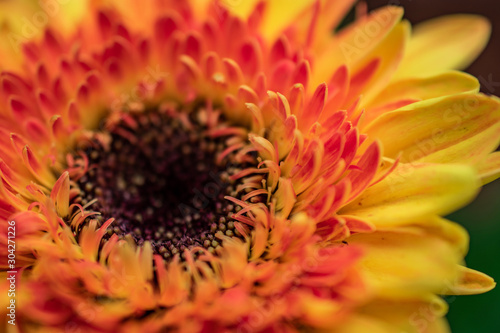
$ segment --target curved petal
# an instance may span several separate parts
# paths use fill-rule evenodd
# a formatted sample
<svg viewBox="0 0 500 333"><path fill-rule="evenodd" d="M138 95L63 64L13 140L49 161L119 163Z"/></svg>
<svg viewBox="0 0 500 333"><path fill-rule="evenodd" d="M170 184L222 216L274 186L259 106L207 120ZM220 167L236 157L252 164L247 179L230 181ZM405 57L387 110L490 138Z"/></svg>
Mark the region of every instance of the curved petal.
<svg viewBox="0 0 500 333"><path fill-rule="evenodd" d="M366 110L364 122L368 124L381 115L389 111L394 111L394 107L401 103L408 104L419 101L465 93L478 93L480 86L478 80L474 77L468 74L456 71L452 71L426 78L413 78L405 79L391 83L372 100L368 101L365 100Z"/></svg>
<svg viewBox="0 0 500 333"><path fill-rule="evenodd" d="M423 293L441 293L458 277L458 264L462 257L455 252L448 242L430 235L423 237L419 234L408 232L378 231L370 234L356 234L347 239L349 246L353 245L361 247L365 254L360 260L360 271L366 282L369 290L373 290L374 294L387 299L414 299L419 300Z"/></svg>
<svg viewBox="0 0 500 333"><path fill-rule="evenodd" d="M305 10L313 4L316 0L304 0L298 1L280 0L266 1L261 28L262 35L269 40L273 40L288 26ZM246 19L252 12L259 1L255 0L244 1L224 0L220 2L234 14L244 19Z"/></svg>
<svg viewBox="0 0 500 333"><path fill-rule="evenodd" d="M321 15L319 15L315 21L316 28L315 29L313 38L316 38L316 43L315 43L319 50L320 50L323 43L327 43L331 38L331 30L339 25L349 10L356 2L355 0L321 0L321 6L319 10L321 11Z"/></svg>
<svg viewBox="0 0 500 333"><path fill-rule="evenodd" d="M367 54L353 65L352 69L353 77L356 78L358 73L363 71L375 58L377 62L377 66L372 75L361 81L358 88L351 80L350 91L349 93L351 98L344 107L348 107L359 95L363 96L362 101L369 100L378 94L387 84L390 81L402 59L404 54L404 50L410 33L411 28L408 21L404 20L396 25L392 31L375 47L373 51Z"/></svg>
<svg viewBox="0 0 500 333"><path fill-rule="evenodd" d="M400 7L388 6L375 11L365 18L361 19L343 30L332 40L325 50L314 62L312 70L312 77L310 86L315 87L323 82L328 82L335 71L345 63L350 69L362 60L376 48L396 26L403 16L403 9Z"/></svg>
<svg viewBox="0 0 500 333"><path fill-rule="evenodd" d="M244 1L234 0L224 0L219 3L227 8L230 12L237 16L244 19L248 18L256 6L261 0L248 0ZM192 3L197 6L201 3L205 3L208 1L200 0L191 0Z"/></svg>
<svg viewBox="0 0 500 333"><path fill-rule="evenodd" d="M492 278L485 274L469 268L462 266L458 266L460 271L459 277L450 287L450 288L443 292L443 294L450 295L472 295L481 294L489 291L496 287L496 283Z"/></svg>
<svg viewBox="0 0 500 333"><path fill-rule="evenodd" d="M467 231L464 227L459 224L445 219L440 217L435 216L431 218L427 219L421 223L418 223L418 227L424 232L434 235L443 239L450 243L457 251L461 256L465 256L468 252L470 239L469 235Z"/></svg>
<svg viewBox="0 0 500 333"><path fill-rule="evenodd" d="M384 152L387 157L396 158L400 153L402 162L410 162L414 161L436 163L476 163L482 160L492 151L496 149L500 140L500 103L498 98L490 97L483 95L466 95L462 94L439 99L434 99L412 104L392 112L386 113L367 126L365 131L369 136L368 143L376 138L381 141L384 147Z"/></svg>
<svg viewBox="0 0 500 333"><path fill-rule="evenodd" d="M448 305L444 300L437 296L430 294L423 294L419 300L391 301L380 300L369 304L360 311L365 315L390 323L392 329L388 332L427 333L449 332L448 324L443 317L448 310Z"/></svg>
<svg viewBox="0 0 500 333"><path fill-rule="evenodd" d="M483 273L463 266L459 266L460 275L459 277L448 290L444 292L444 294L455 295L471 295L484 293L489 291L493 289L496 285L495 281L490 277Z"/></svg>
<svg viewBox="0 0 500 333"><path fill-rule="evenodd" d="M416 76L421 77L433 75L451 69L465 69L480 54L488 42L491 30L491 26L487 19L476 15L457 14L437 18L425 22L415 26L414 33L407 50L407 53L399 70L396 76L400 78Z"/></svg>
<svg viewBox="0 0 500 333"><path fill-rule="evenodd" d="M500 177L500 152L495 152L488 155L483 161L479 162L477 166L478 168L479 175L483 183L486 184L495 180Z"/></svg>
<svg viewBox="0 0 500 333"><path fill-rule="evenodd" d="M479 183L477 175L472 167L460 165L416 164L402 164L397 168L385 179L369 188L358 198L340 210L339 214L352 215L367 220L379 228L410 224L424 218L434 215L444 215L466 204L475 197L478 191Z"/></svg>
<svg viewBox="0 0 500 333"><path fill-rule="evenodd" d="M21 44L41 34L42 30L38 28L33 29L29 21L25 19L30 16L29 14L35 11L35 2L17 1L0 1L0 70L8 68L10 70L19 68L21 58Z"/></svg>
<svg viewBox="0 0 500 333"><path fill-rule="evenodd" d="M87 5L88 0L80 1L0 1L0 70L7 68L11 71L14 69L19 69L22 58L22 45L30 41L38 39L43 35L45 27L49 25L56 27L58 31L68 34L76 28L75 22L81 18Z"/></svg>
<svg viewBox="0 0 500 333"><path fill-rule="evenodd" d="M385 309L395 317L399 318L395 326L382 319L370 314L358 314L352 315L344 320L338 330L328 331L330 333L357 333L361 332L382 333L449 333L450 329L446 319L434 316L434 313L428 311L429 307L434 303L419 302L415 302L408 304L402 308L400 302L394 302L391 304L386 304ZM374 303L375 306L380 303Z"/></svg>

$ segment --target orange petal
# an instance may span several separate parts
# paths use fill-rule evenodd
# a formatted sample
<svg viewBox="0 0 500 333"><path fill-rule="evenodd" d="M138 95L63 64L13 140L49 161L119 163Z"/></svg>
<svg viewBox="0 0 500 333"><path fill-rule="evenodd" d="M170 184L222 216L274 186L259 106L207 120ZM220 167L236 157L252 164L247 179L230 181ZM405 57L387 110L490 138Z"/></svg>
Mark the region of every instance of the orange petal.
<svg viewBox="0 0 500 333"><path fill-rule="evenodd" d="M62 217L66 217L69 213L69 208L70 186L69 174L66 170L60 177L52 188L51 197L56 206L58 214Z"/></svg>

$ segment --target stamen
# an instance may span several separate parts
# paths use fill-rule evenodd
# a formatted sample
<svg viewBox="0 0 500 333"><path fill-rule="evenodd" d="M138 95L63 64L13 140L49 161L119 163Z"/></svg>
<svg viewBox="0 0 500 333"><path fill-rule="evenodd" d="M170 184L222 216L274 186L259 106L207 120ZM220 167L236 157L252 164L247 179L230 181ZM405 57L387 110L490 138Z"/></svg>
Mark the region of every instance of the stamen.
<svg viewBox="0 0 500 333"><path fill-rule="evenodd" d="M235 193L242 181L233 179L234 174L241 174L242 170L253 165L234 165L234 153L225 154L228 162L224 164L216 163L217 157L229 149L225 144L227 137L207 135L208 129L198 121L197 112L191 112L188 121L162 113L150 111L134 116L133 122L128 116L103 133L108 136L108 140L94 140L91 147L87 147L86 154L89 160L89 170L77 182L81 194L73 201L101 213L101 220L115 219L103 239L105 243L114 233L121 238L131 235L139 245L150 240L154 252L168 259L183 253L186 248L203 247L213 254L222 243L215 233L220 233L230 237L242 236L230 217L235 209L235 205L224 197ZM73 158L78 159L79 150Z"/></svg>

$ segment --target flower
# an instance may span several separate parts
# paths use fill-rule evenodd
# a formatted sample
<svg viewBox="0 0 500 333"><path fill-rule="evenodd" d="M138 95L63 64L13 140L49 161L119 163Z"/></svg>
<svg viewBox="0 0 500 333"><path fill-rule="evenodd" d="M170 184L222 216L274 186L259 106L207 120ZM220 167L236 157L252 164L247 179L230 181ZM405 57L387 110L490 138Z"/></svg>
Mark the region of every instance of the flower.
<svg viewBox="0 0 500 333"><path fill-rule="evenodd" d="M333 36L328 32L340 22L353 1L189 1L91 1L75 29L61 34L49 25L40 39L24 42L21 61L1 72L0 182L2 268L16 271L16 326L20 332L160 332L169 330L183 332L366 332L446 332L446 302L438 295L482 293L495 287L492 278L462 265L469 238L464 228L440 217L471 201L482 184L499 176L499 153L493 153L500 140L500 105L498 99L480 94L477 79L453 69L463 68L483 49L490 27L481 17L463 15L441 18L416 27L413 34L399 7L384 7L372 13L360 13L356 21ZM10 259L8 230L15 223L15 260Z"/></svg>

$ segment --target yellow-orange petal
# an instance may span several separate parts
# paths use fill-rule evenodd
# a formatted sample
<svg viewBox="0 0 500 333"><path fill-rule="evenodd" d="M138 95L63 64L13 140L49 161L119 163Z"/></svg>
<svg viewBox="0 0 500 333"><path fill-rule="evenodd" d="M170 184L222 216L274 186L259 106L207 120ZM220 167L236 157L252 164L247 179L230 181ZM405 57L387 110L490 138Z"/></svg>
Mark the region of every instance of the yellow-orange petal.
<svg viewBox="0 0 500 333"><path fill-rule="evenodd" d="M43 31L35 26L34 30L32 24L28 19L29 15L35 8L35 2L27 1L0 1L0 70L8 69L11 70L19 68L22 60L21 52L23 43L39 35Z"/></svg>
<svg viewBox="0 0 500 333"><path fill-rule="evenodd" d="M364 103L366 110L364 122L368 124L379 116L388 111L392 111L397 103L406 102L406 104L435 98L465 93L477 93L479 90L479 83L476 78L468 74L456 71L451 71L426 78L409 78L394 82L389 85L373 99L368 101L365 99Z"/></svg>
<svg viewBox="0 0 500 333"><path fill-rule="evenodd" d="M224 0L219 2L226 8L233 14L244 19L248 18L248 17L252 12L257 4L258 4L260 0L248 0L244 1L234 0ZM192 3L205 2L201 0L191 0Z"/></svg>
<svg viewBox="0 0 500 333"><path fill-rule="evenodd" d="M418 300L422 293L428 293L432 292L439 293L445 289L447 285L456 279L458 272L457 263L462 259L446 241L430 235L426 237L410 232L384 231L378 231L370 234L355 234L346 240L350 246L355 245L361 247L365 254L360 260L360 271L369 287L375 294L388 299L414 298Z"/></svg>
<svg viewBox="0 0 500 333"><path fill-rule="evenodd" d="M81 17L88 0L80 1L0 1L0 70L5 69L13 70L19 68L23 58L22 53L22 44L39 39L43 34L46 26L50 24L57 27L58 31L62 31L65 35L73 32L76 27L75 24Z"/></svg>
<svg viewBox="0 0 500 333"><path fill-rule="evenodd" d="M466 229L462 226L457 223L453 222L437 216L432 217L418 222L418 228L425 233L434 235L443 239L449 242L457 251L461 256L465 256L467 254L469 247L469 242L470 238L468 233Z"/></svg>
<svg viewBox="0 0 500 333"><path fill-rule="evenodd" d="M275 39L287 26L294 22L295 18L314 3L314 0L289 1L287 0L274 0L266 2L262 20L261 31L263 36L270 41ZM254 0L240 1L228 0L224 0L220 2L223 5L234 14L245 19L251 14L256 5L260 1Z"/></svg>
<svg viewBox="0 0 500 333"><path fill-rule="evenodd" d="M405 48L410 34L411 28L409 22L405 20L398 23L380 43L370 52L365 55L353 64L351 71L353 76L351 81L349 97L345 106L348 107L359 95L363 95L362 100L366 99L368 100L377 95L389 82L396 71L403 57ZM368 77L364 78L359 73L375 60L377 61L377 66L373 73Z"/></svg>
<svg viewBox="0 0 500 333"><path fill-rule="evenodd" d="M401 19L403 15L403 9L400 7L388 6L377 10L372 13L366 18L361 19L352 25L348 27L332 40L325 50L315 61L312 71L312 75L310 87L315 87L321 83L328 82L337 69L345 64L350 68L366 55L376 48L394 28Z"/></svg>
<svg viewBox="0 0 500 333"><path fill-rule="evenodd" d="M54 185L51 192L51 197L56 207L58 214L63 217L65 217L69 214L70 184L69 174L66 170L59 178Z"/></svg>
<svg viewBox="0 0 500 333"><path fill-rule="evenodd" d="M478 191L479 183L476 173L472 167L461 165L418 164L401 164L385 179L369 188L358 198L340 210L340 214L351 215L364 219L372 223L378 228L410 224L420 219L434 215L444 215L464 205L474 198Z"/></svg>
<svg viewBox="0 0 500 333"><path fill-rule="evenodd" d="M317 40L313 41L320 50L324 43L328 43L331 37L330 31L337 26L345 16L351 7L355 4L356 0L320 0L321 4L319 8L320 14L315 17L315 26L312 32L312 38Z"/></svg>
<svg viewBox="0 0 500 333"><path fill-rule="evenodd" d="M418 300L393 301L379 300L370 303L359 311L360 314L354 318L361 316L366 326L368 322L373 327L383 327L385 333L440 333L449 332L449 328L446 320L442 318L448 310L448 306L444 300L432 294L425 294ZM364 330L360 329L356 331L348 330L346 332L373 332L370 330Z"/></svg>
<svg viewBox="0 0 500 333"><path fill-rule="evenodd" d="M489 276L481 272L463 266L459 266L459 278L442 294L457 295L471 295L484 293L489 291L493 289L496 285L495 281Z"/></svg>
<svg viewBox="0 0 500 333"><path fill-rule="evenodd" d="M396 76L398 78L411 77L415 76L420 77L434 75L450 69L464 69L479 55L486 45L489 39L491 28L490 24L487 19L476 15L461 14L445 16L430 20L415 26L413 35L408 47L406 55Z"/></svg>
<svg viewBox="0 0 500 333"><path fill-rule="evenodd" d="M500 177L500 152L493 152L486 157L483 161L481 161L477 164L478 172L483 184L486 184L495 180Z"/></svg>
<svg viewBox="0 0 500 333"><path fill-rule="evenodd" d="M389 323L386 323L379 319L368 316L356 314L353 314L346 318L345 318L339 326L332 330L319 330L318 333L357 333L361 332L380 333L400 333L400 331L396 331L390 327Z"/></svg>
<svg viewBox="0 0 500 333"><path fill-rule="evenodd" d="M392 112L386 113L368 125L365 131L369 136L368 143L375 139L380 140L384 147L384 151L387 157L394 158L400 155L402 163L416 161L434 163L468 163L473 164L482 160L497 147L500 140L500 103L498 99L480 94L476 95L462 94L412 104Z"/></svg>

